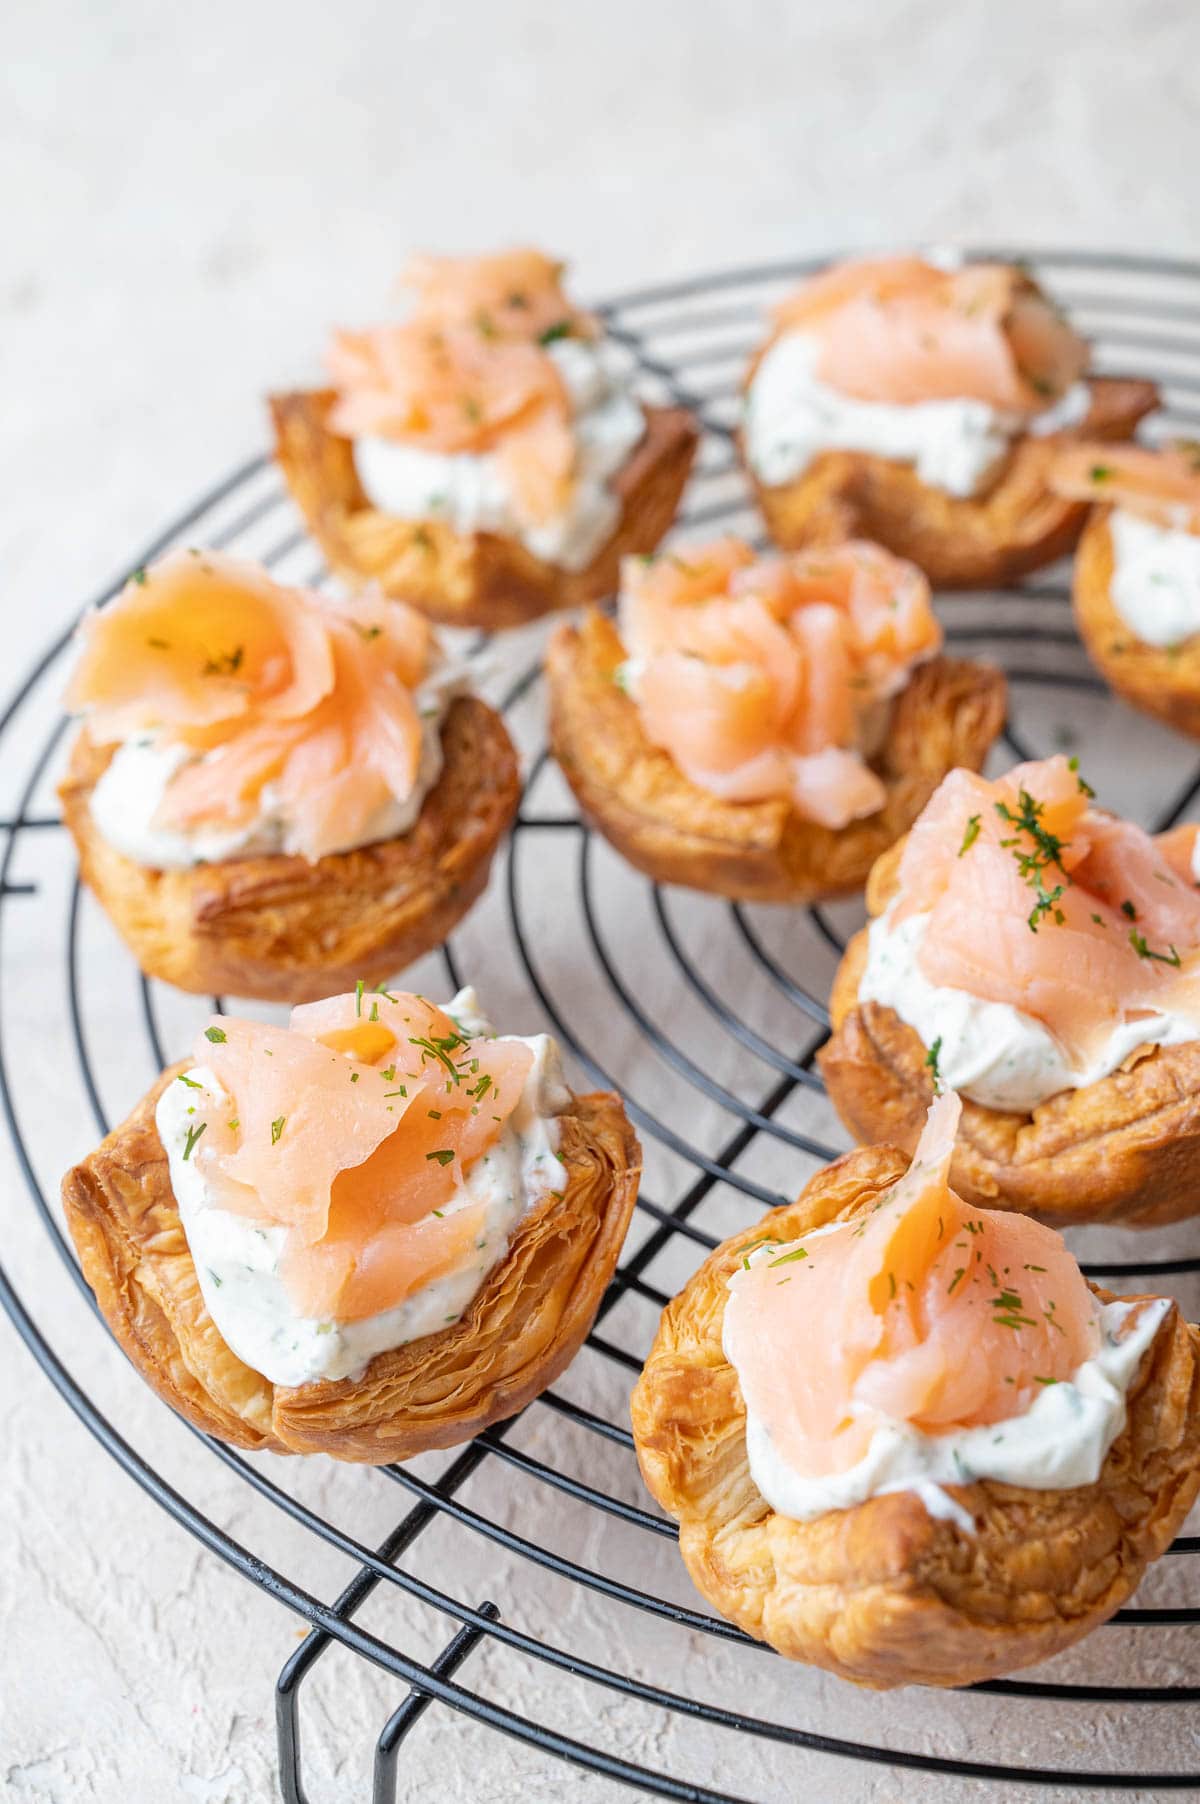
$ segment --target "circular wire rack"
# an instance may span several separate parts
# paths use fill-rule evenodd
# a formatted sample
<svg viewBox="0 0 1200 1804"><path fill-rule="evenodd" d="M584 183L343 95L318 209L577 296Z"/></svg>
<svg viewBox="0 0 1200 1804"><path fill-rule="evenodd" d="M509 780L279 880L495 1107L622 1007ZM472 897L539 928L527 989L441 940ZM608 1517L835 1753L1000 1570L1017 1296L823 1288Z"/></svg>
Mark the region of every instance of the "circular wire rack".
<svg viewBox="0 0 1200 1804"><path fill-rule="evenodd" d="M849 1786L846 1763L1029 1787L1191 1789L1200 1773L1171 1766L1189 1747L1164 1709L1200 1701L1200 1536L1180 1536L1151 1588L1078 1652L1025 1677L944 1693L861 1694L781 1662L704 1608L687 1586L667 1522L639 1489L626 1404L663 1304L716 1241L795 1192L814 1168L844 1149L813 1062L829 1027L824 997L858 905L786 911L732 905L653 885L630 871L584 826L543 745L539 626L489 643L452 637L507 716L528 773L520 816L487 898L438 954L418 967L421 989L447 992L469 976L502 1022L555 1033L581 1081L620 1090L647 1149L647 1179L623 1257L583 1353L553 1391L459 1450L392 1467L340 1469L336 1509L314 1499L301 1462L247 1457L200 1434L195 1439L287 1532L285 1561L255 1552L134 1448L38 1325L37 1311L0 1268L0 1298L41 1369L112 1458L205 1547L310 1625L275 1687L280 1787L289 1804L303 1804L300 1703L337 1646L397 1681L402 1694L373 1746L374 1804L394 1798L404 1738L431 1704L533 1748L538 1773L564 1761L627 1789L700 1804L741 1804L791 1796L800 1777ZM109 1103L95 1025L118 991L141 1032L144 1081L186 1043L207 1005L148 982L122 953L94 961L82 950L103 924L80 886L52 794L67 724L56 708L70 632L48 647L0 718L0 762L12 791L0 832L0 1102L33 1208L86 1305L95 1308L49 1194L45 1119L32 1119L10 1030L29 972L14 919L36 896L64 909L65 983L46 987L69 1054L80 1119L104 1133L144 1085ZM1012 703L998 763L1077 745L1102 796L1161 830L1186 817L1200 795L1200 760L1178 740L1120 710L1087 667L1071 625L1067 574L1056 569L1003 595L948 596L939 607L951 649L991 657L1008 671ZM699 461L676 531L682 542L726 529L760 536L733 454L739 378L768 305L815 262L735 270L631 294L598 310L650 396L691 407L705 428ZM1094 342L1097 369L1154 376L1165 398L1150 435L1200 432L1200 265L1102 254L1041 252L1028 259ZM181 542L255 555L289 580L326 578L267 456L237 467L143 549L134 568ZM1187 1228L1169 1234L1085 1233L1074 1241L1089 1273L1120 1289L1173 1288L1184 1302L1200 1261ZM318 1552L336 1554L352 1575L331 1599L313 1587ZM395 1501L395 1524L380 1540L354 1532L355 1519L379 1520L378 1489ZM1100 1743L1082 1732L1106 1713L1115 1727Z"/></svg>

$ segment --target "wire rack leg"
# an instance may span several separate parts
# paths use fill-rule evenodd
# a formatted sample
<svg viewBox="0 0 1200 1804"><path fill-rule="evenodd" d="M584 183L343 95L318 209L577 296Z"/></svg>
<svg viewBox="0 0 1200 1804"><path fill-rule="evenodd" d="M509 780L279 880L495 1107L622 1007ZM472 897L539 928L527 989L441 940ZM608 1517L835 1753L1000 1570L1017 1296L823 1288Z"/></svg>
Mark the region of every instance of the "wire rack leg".
<svg viewBox="0 0 1200 1804"><path fill-rule="evenodd" d="M427 1692L414 1687L386 1724L377 1742L373 1773L372 1804L395 1804L398 1759L402 1743L432 1700ZM432 1671L439 1677L449 1677L456 1671L483 1636L484 1630L469 1623L456 1634L432 1664ZM479 1605L479 1613L494 1621L500 1616L497 1606L489 1600Z"/></svg>
<svg viewBox="0 0 1200 1804"><path fill-rule="evenodd" d="M284 1804L310 1804L301 1778L301 1745L299 1727L299 1697L302 1680L331 1641L324 1629L313 1629L283 1666L276 1684L276 1726L280 1784ZM418 1503L377 1548L378 1557L392 1564L438 1514L433 1503ZM380 1582L378 1574L362 1566L332 1606L339 1616L352 1616ZM472 1444L453 1463L434 1489L451 1496L485 1457L486 1448Z"/></svg>

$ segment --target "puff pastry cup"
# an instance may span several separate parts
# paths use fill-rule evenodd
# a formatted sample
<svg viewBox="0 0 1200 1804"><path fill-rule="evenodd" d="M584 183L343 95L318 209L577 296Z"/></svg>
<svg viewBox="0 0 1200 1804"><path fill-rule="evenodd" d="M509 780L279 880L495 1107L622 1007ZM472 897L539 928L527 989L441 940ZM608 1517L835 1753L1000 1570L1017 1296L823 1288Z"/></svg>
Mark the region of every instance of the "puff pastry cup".
<svg viewBox="0 0 1200 1804"><path fill-rule="evenodd" d="M1090 658L1111 689L1132 705L1192 737L1200 738L1200 637L1193 636L1172 647L1155 646L1140 640L1116 609L1110 592L1115 560L1109 525L1111 507L1094 508L1080 540L1073 568L1073 603L1076 622Z"/></svg>
<svg viewBox="0 0 1200 1804"><path fill-rule="evenodd" d="M206 1310L171 1186L167 1158L155 1126L155 1106L164 1088L187 1068L187 1061L170 1068L126 1120L62 1180L63 1207L85 1274L111 1330L142 1375L191 1424L239 1447L281 1453L324 1453L349 1461L380 1465L433 1448L453 1446L524 1407L563 1371L584 1340L617 1260L639 1188L640 1148L617 1096L605 1092L576 1097L561 1121L561 1156L570 1174L564 1191L535 1206L520 1223L505 1258L493 1269L462 1318L447 1328L374 1357L361 1377L281 1388L242 1362L224 1342Z"/></svg>
<svg viewBox="0 0 1200 1804"><path fill-rule="evenodd" d="M885 743L872 764L886 786L887 802L880 811L837 831L802 817L782 798L750 803L721 800L686 779L668 754L646 739L634 703L613 680L625 653L615 627L607 618L591 610L578 625L559 625L547 649L551 747L586 817L635 867L660 882L679 883L735 899L797 903L859 891L876 857L910 826L949 769L960 763L978 769L1004 720L1005 680L994 668L938 657L918 667L894 704Z"/></svg>
<svg viewBox="0 0 1200 1804"><path fill-rule="evenodd" d="M655 1499L679 1521L681 1554L695 1586L725 1617L781 1653L870 1688L965 1685L1044 1660L1106 1621L1133 1593L1149 1562L1165 1551L1200 1489L1200 1332L1169 1310L1127 1394L1128 1418L1095 1483L1063 1491L1037 1490L986 1480L948 1490L975 1519L974 1535L929 1514L915 1494L898 1490L805 1523L775 1514L754 1485L747 1458L745 1408L737 1377L721 1347L726 1285L747 1246L767 1231L788 1242L820 1225L866 1213L907 1168L908 1158L890 1147L870 1147L848 1154L812 1179L800 1197L716 1249L667 1309L631 1402L634 1436L643 1476Z"/></svg>
<svg viewBox="0 0 1200 1804"><path fill-rule="evenodd" d="M1084 1088L1062 1091L1028 1113L996 1111L965 1097L952 1174L953 1188L966 1200L984 1207L1016 1209L1058 1226L1105 1222L1128 1227L1154 1227L1195 1215L1200 1197L1200 1041L1139 1048L1116 1072ZM927 1049L917 1033L892 1010L857 998L867 954L866 929L851 939L834 981L830 1004L832 1035L817 1057L830 1098L842 1120L857 1140L914 1148L934 1090ZM869 877L866 898L869 914L882 914L895 893L903 840L881 858Z"/></svg>
<svg viewBox="0 0 1200 1804"><path fill-rule="evenodd" d="M411 521L384 514L370 505L357 475L351 441L328 430L327 420L336 400L334 390L286 392L269 397L279 465L309 528L337 575L353 588L374 583L447 625L493 629L515 627L551 612L601 598L614 590L621 556L652 551L672 523L695 456L699 434L693 417L681 408L644 408L646 433L610 484L622 506L618 527L585 568L574 572L542 561L517 540L487 532L458 534L442 520Z"/></svg>
<svg viewBox="0 0 1200 1804"><path fill-rule="evenodd" d="M520 780L516 753L500 718L486 703L469 695L452 701L442 728L443 770L412 829L402 837L310 861L299 855L248 856L183 868L157 869L137 863L112 846L95 827L89 799L116 748L94 744L85 728L77 738L60 792L64 820L77 848L81 873L147 974L189 991L298 1002L389 977L441 943L485 888L493 856L510 826L519 802Z"/></svg>
<svg viewBox="0 0 1200 1804"><path fill-rule="evenodd" d="M765 486L748 467L747 472L772 539L785 549L832 544L853 538L869 538L920 566L935 589L1005 587L1073 550L1087 518L1086 505L1055 495L1047 477L1058 451L1077 438L1123 441L1160 402L1156 386L1148 381L1102 377L1090 379L1091 409L1077 428L1041 437L1019 437L990 485L981 495L959 498L922 482L910 465L861 451L831 450L819 454L799 477L777 486Z"/></svg>

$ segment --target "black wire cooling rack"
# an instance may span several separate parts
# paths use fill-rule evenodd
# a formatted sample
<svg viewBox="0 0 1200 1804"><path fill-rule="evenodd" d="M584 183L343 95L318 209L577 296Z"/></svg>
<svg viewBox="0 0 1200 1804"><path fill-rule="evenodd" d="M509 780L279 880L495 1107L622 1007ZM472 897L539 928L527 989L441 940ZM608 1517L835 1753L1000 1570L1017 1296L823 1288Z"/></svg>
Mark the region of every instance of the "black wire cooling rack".
<svg viewBox="0 0 1200 1804"><path fill-rule="evenodd" d="M462 1734L514 1737L561 1798L574 1767L610 1783L587 1797L643 1793L701 1804L814 1796L849 1796L852 1762L923 1774L922 1788L972 1780L1032 1787L1180 1790L1200 1786L1179 1706L1200 1701L1199 1536L1182 1536L1137 1605L1040 1676L974 1686L969 1694L907 1693L873 1699L777 1660L701 1607L683 1579L670 1524L648 1506L637 1479L625 1402L662 1305L716 1240L798 1189L810 1170L843 1148L813 1065L829 1021L822 996L856 911L743 909L657 887L629 872L581 824L541 740L540 628L492 644L482 662L526 757L527 789L512 842L487 899L421 976L434 993L472 976L499 1019L556 1033L583 1079L621 1089L647 1149L647 1181L623 1259L585 1350L554 1391L458 1451L391 1468L340 1470L337 1509L312 1502L299 1462L247 1457L199 1436L210 1454L279 1526L263 1558L147 1461L106 1415L0 1267L0 1298L41 1369L112 1458L205 1547L310 1625L276 1682L279 1780L287 1804L303 1804L300 1705L338 1647L389 1676L404 1693L375 1742L373 1804L394 1799L404 1739L431 1705L471 1721ZM44 1171L54 1152L23 1088L11 1030L25 971L18 910L64 904L65 982L42 982L71 1056L78 1109L103 1132L138 1092L110 1101L94 1023L119 988L130 1020L140 1015L146 1079L186 1042L180 998L141 978L130 963L84 957L90 902L81 894L50 788L67 726L56 710L68 633L40 659L0 719L0 765L13 789L0 858L0 1102L33 1208L88 1305L92 1302L61 1229ZM1120 710L1088 671L1071 627L1066 576L1055 571L1003 596L948 597L940 608L952 647L992 656L1008 669L1013 702L1001 760L1077 745L1102 795L1161 829L1186 816L1200 794L1200 763L1182 742ZM731 447L739 375L767 305L812 263L738 270L633 294L600 310L651 394L690 406L705 425L703 449L678 529L684 537L728 529L757 533ZM1200 431L1200 266L1144 257L1049 252L1029 259L1095 342L1097 368L1155 376L1166 405L1152 432ZM324 580L268 458L255 457L208 492L139 555L140 564L182 541L257 555L287 578ZM1089 1233L1076 1242L1092 1275L1126 1288L1189 1288L1200 1230L1141 1236ZM328 1602L310 1579L331 1552L350 1564L351 1581ZM345 1522L379 1520L381 1508L400 1519L372 1545Z"/></svg>

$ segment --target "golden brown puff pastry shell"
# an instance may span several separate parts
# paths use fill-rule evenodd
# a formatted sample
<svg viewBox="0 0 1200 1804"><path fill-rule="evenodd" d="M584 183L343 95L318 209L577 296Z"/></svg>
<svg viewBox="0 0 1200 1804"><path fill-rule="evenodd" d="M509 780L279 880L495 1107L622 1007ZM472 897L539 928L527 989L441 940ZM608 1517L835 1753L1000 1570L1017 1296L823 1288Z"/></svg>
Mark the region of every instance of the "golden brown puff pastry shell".
<svg viewBox="0 0 1200 1804"><path fill-rule="evenodd" d="M891 1493L805 1523L775 1514L752 1482L745 1445L745 1410L738 1379L721 1350L726 1286L745 1245L767 1231L790 1241L826 1222L867 1211L908 1166L907 1157L886 1146L852 1152L813 1178L797 1202L776 1210L715 1251L666 1310L631 1404L634 1437L645 1482L659 1503L680 1522L680 1553L697 1588L726 1618L783 1653L869 1687L967 1684L1041 1661L1077 1641L1121 1607L1182 1524L1200 1485L1200 1332L1170 1311L1128 1392L1129 1418L1094 1484L1063 1491L1036 1490L988 1481L948 1489L977 1522L974 1535L929 1515L913 1492Z"/></svg>
<svg viewBox="0 0 1200 1804"><path fill-rule="evenodd" d="M1110 590L1114 561L1109 523L1110 507L1095 508L1080 540L1073 567L1073 597L1076 622L1091 659L1110 687L1135 707L1192 736L1200 738L1200 635L1189 637L1176 646L1162 647L1142 642L1114 606Z"/></svg>
<svg viewBox="0 0 1200 1804"><path fill-rule="evenodd" d="M960 1197L979 1206L1015 1209L1060 1227L1101 1222L1134 1227L1155 1226L1200 1214L1200 1042L1139 1049L1114 1074L1082 1089L1062 1091L1027 1114L996 1111L965 1098L949 1181ZM856 999L868 952L865 929L851 939L836 976L831 997L832 1036L817 1056L830 1098L847 1128L860 1141L914 1148L933 1093L926 1047L915 1031L890 1008ZM882 913L895 893L902 840L876 864L866 889L869 912Z"/></svg>
<svg viewBox="0 0 1200 1804"><path fill-rule="evenodd" d="M124 1123L62 1180L64 1210L88 1283L122 1348L157 1392L194 1425L237 1446L281 1452L324 1452L344 1460L378 1464L457 1444L524 1407L563 1371L583 1342L617 1261L638 1191L641 1151L618 1097L607 1092L575 1097L561 1121L560 1153L569 1174L563 1194L547 1198L520 1222L505 1258L492 1270L463 1318L445 1329L374 1357L361 1377L280 1388L243 1363L223 1341L206 1309L170 1183L168 1160L155 1127L154 1110L162 1089L188 1067L186 1062L170 1067Z"/></svg>
<svg viewBox="0 0 1200 1804"><path fill-rule="evenodd" d="M737 899L796 903L860 890L875 858L910 826L949 770L959 764L978 770L1004 719L1005 682L998 670L939 657L919 667L894 704L885 744L873 764L887 786L887 805L877 813L838 832L802 818L782 798L753 803L724 802L686 779L667 752L651 744L642 731L636 706L613 679L625 652L612 622L591 610L578 626L559 625L547 649L551 747L585 814L629 862L652 877Z"/></svg>
<svg viewBox="0 0 1200 1804"><path fill-rule="evenodd" d="M370 984L394 974L442 942L486 886L492 857L515 815L521 786L516 754L499 715L475 696L454 699L442 727L443 769L411 831L401 837L311 862L285 854L243 857L186 868L159 870L139 864L109 845L93 824L89 797L113 753L80 732L60 791L64 817L78 850L82 880L93 890L146 973L188 990L296 1003L351 989L360 978Z"/></svg>
<svg viewBox="0 0 1200 1804"><path fill-rule="evenodd" d="M270 397L277 458L291 492L332 569L353 588L373 583L445 624L493 629L517 626L551 611L601 598L615 590L621 556L653 551L672 523L697 449L698 427L689 412L678 408L645 408L646 435L610 482L623 508L618 528L583 570L569 571L540 560L518 540L486 532L458 535L445 521L404 521L372 508L357 477L351 441L330 432L325 423L336 398L332 389L281 394Z"/></svg>
<svg viewBox="0 0 1200 1804"><path fill-rule="evenodd" d="M852 449L821 452L800 476L782 485L766 486L747 470L772 538L787 550L866 537L920 566L935 589L1002 587L1072 551L1084 523L1088 506L1055 496L1048 483L1049 466L1064 443L1076 437L1128 439L1139 420L1158 405L1158 392L1151 382L1097 377L1090 382L1092 409L1077 428L1043 437L1021 436L991 486L981 496L960 498L924 483L910 465Z"/></svg>

